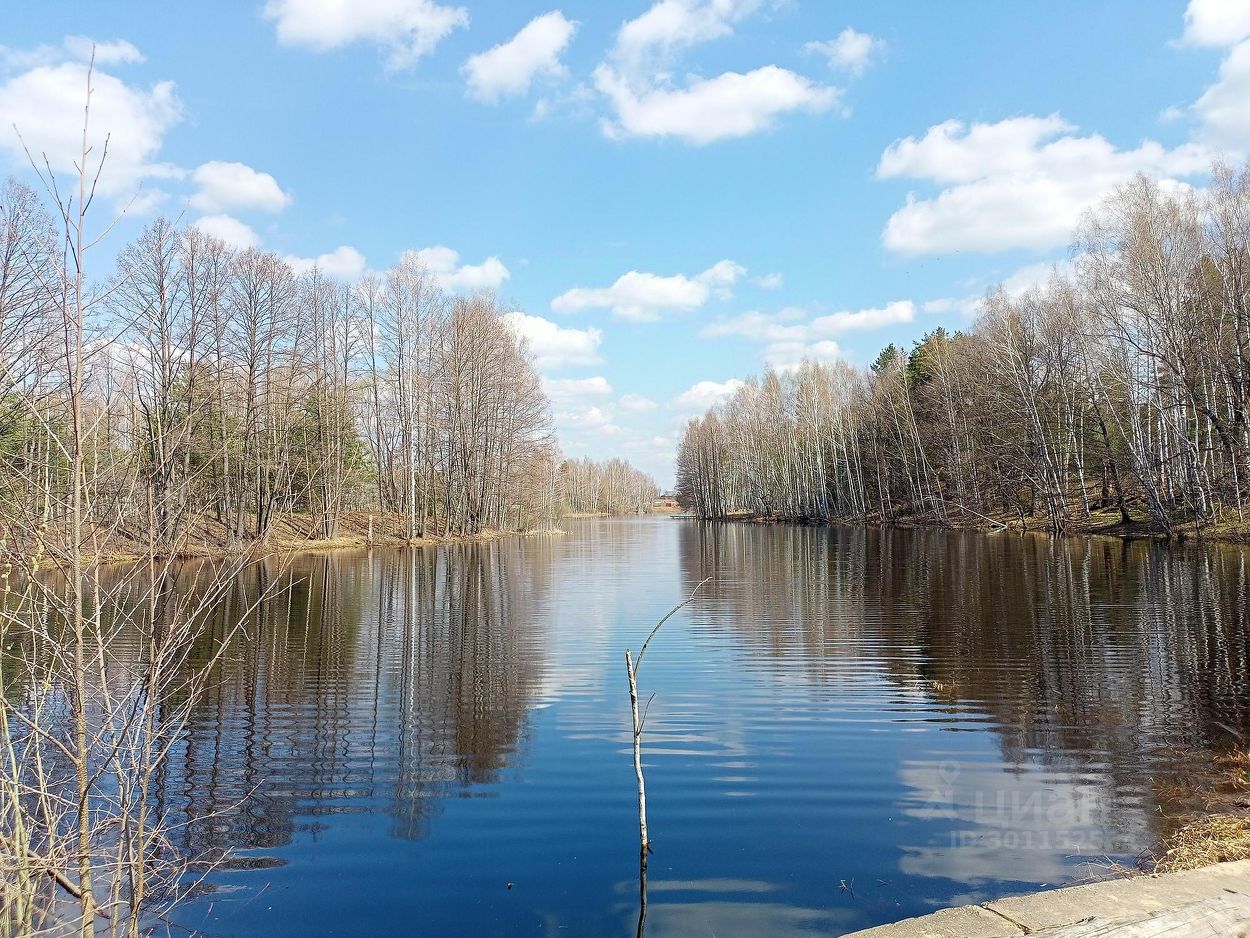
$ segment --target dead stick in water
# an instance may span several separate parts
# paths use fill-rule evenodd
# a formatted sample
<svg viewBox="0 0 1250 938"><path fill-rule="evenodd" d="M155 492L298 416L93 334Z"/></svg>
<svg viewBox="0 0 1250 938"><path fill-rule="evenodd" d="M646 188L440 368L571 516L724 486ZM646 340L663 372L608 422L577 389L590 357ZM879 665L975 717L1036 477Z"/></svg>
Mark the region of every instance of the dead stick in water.
<svg viewBox="0 0 1250 938"><path fill-rule="evenodd" d="M633 732L633 757L638 789L640 840L641 854L645 869L645 859L651 848L647 827L645 783L641 755L641 735L644 721L640 716L638 704L637 674L650 641L654 638L660 629L673 615L686 605L693 601L697 593L712 577L707 577L696 586L687 598L669 611L653 628L643 643L636 661L633 657L630 648L625 652L629 684Z"/></svg>

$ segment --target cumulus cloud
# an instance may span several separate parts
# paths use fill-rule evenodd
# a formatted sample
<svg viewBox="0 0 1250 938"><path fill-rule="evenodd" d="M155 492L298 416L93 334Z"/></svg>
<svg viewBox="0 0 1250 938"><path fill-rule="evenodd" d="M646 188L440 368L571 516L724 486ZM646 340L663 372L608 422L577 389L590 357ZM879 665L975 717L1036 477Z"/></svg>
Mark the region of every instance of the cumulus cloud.
<svg viewBox="0 0 1250 938"><path fill-rule="evenodd" d="M711 407L722 402L733 395L738 389L744 386L744 382L738 379L730 379L724 382L705 380L697 382L685 391L673 398L669 404L683 414L694 414L703 413Z"/></svg>
<svg viewBox="0 0 1250 938"><path fill-rule="evenodd" d="M1233 47L1221 64L1217 79L1192 106L1201 121L1201 134L1203 139L1218 147L1239 152L1250 150L1250 40L1245 40Z"/></svg>
<svg viewBox="0 0 1250 938"><path fill-rule="evenodd" d="M1118 149L1098 133L1082 136L1057 114L1046 117L1027 116L969 125L953 120L933 126L922 136L896 141L884 151L877 168L878 179L910 178L945 187L934 197L922 198L910 193L904 206L891 215L882 238L889 249L908 254L943 253L961 250L998 251L1022 247L1041 251L1067 242L1082 213L1139 171L1166 178L1193 176L1207 169L1212 151L1193 143L1170 149L1150 140L1131 150Z"/></svg>
<svg viewBox="0 0 1250 938"><path fill-rule="evenodd" d="M233 162L209 161L199 166L192 174L191 179L197 188L189 203L194 207L208 213L253 209L268 212L279 212L291 202L290 196L282 190L272 175L258 171L243 163Z"/></svg>
<svg viewBox="0 0 1250 938"><path fill-rule="evenodd" d="M101 41L85 36L72 35L65 37L59 45L45 44L29 49L17 49L0 46L0 68L7 70L25 70L41 65L55 64L68 59L86 63L91 61L93 54L96 66L143 63L145 58L138 48L126 40Z"/></svg>
<svg viewBox="0 0 1250 938"><path fill-rule="evenodd" d="M840 92L773 64L742 73L728 72L709 78L691 75L682 84L674 81L667 67L679 50L731 34L735 24L761 8L762 0L660 0L639 16L621 25L609 56L594 72L594 88L609 101L613 116L600 121L603 132L611 138L640 137L675 138L698 146L771 129L780 115L795 111L821 112L837 104Z"/></svg>
<svg viewBox="0 0 1250 938"><path fill-rule="evenodd" d="M618 31L613 57L624 68L634 71L643 71L668 61L678 50L731 34L735 23L747 17L762 6L761 0L660 0L635 19L625 22Z"/></svg>
<svg viewBox="0 0 1250 938"><path fill-rule="evenodd" d="M1250 3L1245 0L1190 0L1185 13L1185 27L1182 41L1188 44L1203 46L1231 46L1250 36Z"/></svg>
<svg viewBox="0 0 1250 938"><path fill-rule="evenodd" d="M505 97L522 95L528 92L533 81L539 76L560 77L566 73L560 59L578 26L557 10L535 17L510 40L469 58L462 68L471 96L485 102L494 103Z"/></svg>
<svg viewBox="0 0 1250 938"><path fill-rule="evenodd" d="M553 310L562 313L571 313L594 308L609 308L617 318L638 322L655 321L664 311L688 311L704 306L713 295L723 298L728 297L735 282L746 273L745 268L730 260L722 260L694 277L683 275L663 276L648 272L630 271L620 277L610 287L596 288L575 287L555 298L550 305Z"/></svg>
<svg viewBox="0 0 1250 938"><path fill-rule="evenodd" d="M605 398L613 395L613 388L606 378L602 376L573 379L543 379L543 387L549 398L558 403L574 402L590 398Z"/></svg>
<svg viewBox="0 0 1250 938"><path fill-rule="evenodd" d="M618 405L621 410L631 413L639 413L654 410L657 406L656 402L642 395L634 394L623 394L618 401Z"/></svg>
<svg viewBox="0 0 1250 938"><path fill-rule="evenodd" d="M278 40L284 45L301 46L322 52L358 42L369 42L384 50L388 67L398 69L410 67L421 57L430 53L452 30L469 25L466 8L439 4L430 0L354 0L350 3L339 0L268 0L263 9L263 16L275 23Z"/></svg>
<svg viewBox="0 0 1250 938"><path fill-rule="evenodd" d="M563 437L566 433L591 432L597 435L614 435L620 433L621 429L614 421L612 414L601 406L587 406L556 410L553 415L553 420L559 434Z"/></svg>
<svg viewBox="0 0 1250 938"><path fill-rule="evenodd" d="M862 75L869 65L873 56L881 51L883 41L869 34L859 32L848 26L833 40L807 42L804 46L805 50L818 54L826 58L831 68L842 70L856 76Z"/></svg>
<svg viewBox="0 0 1250 938"><path fill-rule="evenodd" d="M692 78L684 88L637 87L610 66L600 65L594 75L596 88L610 100L616 116L600 123L605 134L614 139L629 137L673 137L697 145L754 134L772 128L780 115L797 110L816 112L826 111L839 101L839 90L819 84L786 69L771 64L745 73L727 72L710 79Z"/></svg>
<svg viewBox="0 0 1250 938"><path fill-rule="evenodd" d="M844 352L835 340L828 339L811 342L778 342L765 347L762 358L769 367L779 372L793 371L799 369L804 362L811 361L829 364L844 359Z"/></svg>
<svg viewBox="0 0 1250 938"><path fill-rule="evenodd" d="M779 370L795 369L804 359L829 362L844 358L843 352L834 337L848 332L873 330L913 322L917 308L911 300L892 302L882 307L850 311L840 311L809 319L804 310L787 307L772 315L754 311L710 324L701 330L700 335L706 337L741 337L762 345L761 356L767 364Z"/></svg>
<svg viewBox="0 0 1250 938"><path fill-rule="evenodd" d="M510 277L510 272L497 256L490 256L479 265L461 264L459 252L442 245L435 245L409 253L434 276L444 290L455 293L495 290Z"/></svg>
<svg viewBox="0 0 1250 938"><path fill-rule="evenodd" d="M781 288L784 284L784 279L782 274L778 273L769 273L753 279L753 282L761 288L771 290Z"/></svg>
<svg viewBox="0 0 1250 938"><path fill-rule="evenodd" d="M353 280L361 275L367 267L365 256L353 246L341 245L330 252L311 258L286 255L285 260L297 274L303 274L316 267L324 274L345 280Z"/></svg>
<svg viewBox="0 0 1250 938"><path fill-rule="evenodd" d="M541 317L528 315L519 311L512 311L503 317L505 322L520 336L525 339L539 369L555 369L568 366L584 366L597 364L602 361L599 350L603 338L601 330L592 327L584 330L566 328Z"/></svg>
<svg viewBox="0 0 1250 938"><path fill-rule="evenodd" d="M1008 273L997 280L986 282L985 288L999 287L1010 296L1019 296L1030 290L1045 287L1054 277L1071 278L1076 268L1076 258L1061 259L1027 264ZM985 291L979 294L929 299L922 304L922 311L926 314L944 314L953 313L969 318L975 317L980 312Z"/></svg>
<svg viewBox="0 0 1250 938"><path fill-rule="evenodd" d="M760 341L798 340L802 341L833 336L852 331L866 331L911 322L915 316L915 304L909 300L890 302L883 307L849 311L839 311L807 320L802 310L787 308L771 315L758 312L751 312L713 323L705 327L700 334L707 337L738 336Z"/></svg>
<svg viewBox="0 0 1250 938"><path fill-rule="evenodd" d="M614 392L610 382L601 375L587 378L569 379L543 378L543 389L553 404L553 419L556 429L562 440L568 437L583 439L587 433L593 436L617 435L622 429L616 424L613 405L610 399Z"/></svg>
<svg viewBox="0 0 1250 938"><path fill-rule="evenodd" d="M258 246L261 239L248 225L228 215L218 214L199 218L193 223L196 227L208 234L219 238L231 247L245 249Z"/></svg>
<svg viewBox="0 0 1250 938"><path fill-rule="evenodd" d="M109 195L132 194L138 185L153 178L176 178L184 174L176 167L158 160L165 133L182 119L182 109L172 82L162 81L147 87L131 84L101 69L101 64L122 64L142 59L136 48L121 41L97 46L98 61L92 79L90 142L94 147L93 160L102 155L104 138L109 137L108 155L99 190ZM0 126L8 131L0 134L0 148L15 165L27 164L22 139L38 161L45 155L55 173L73 173L75 162L81 158L83 109L87 91L88 66L79 60L35 64L0 83ZM83 51L72 38L54 51L60 56L79 56ZM10 131L16 125L22 140Z"/></svg>

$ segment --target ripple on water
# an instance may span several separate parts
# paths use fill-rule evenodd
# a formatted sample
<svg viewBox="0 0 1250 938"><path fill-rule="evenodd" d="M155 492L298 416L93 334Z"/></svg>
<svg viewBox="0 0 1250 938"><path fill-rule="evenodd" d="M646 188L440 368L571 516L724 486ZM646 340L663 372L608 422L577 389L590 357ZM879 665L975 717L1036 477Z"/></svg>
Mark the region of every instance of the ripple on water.
<svg viewBox="0 0 1250 938"><path fill-rule="evenodd" d="M1159 834L1161 791L1250 727L1247 553L1227 548L1165 550L1156 544L979 536L971 533L676 523L663 519L571 521L567 536L404 551L349 552L296 558L290 591L264 608L196 708L162 782L161 797L188 851L234 848L235 857L207 878L208 892L175 913L181 924L224 935L399 934L418 926L429 934L634 934L637 910L637 823L623 652L706 575L714 577L654 641L640 673L651 828L657 847L648 874L650 935L836 934L958 902L1065 880L1095 854L1127 859Z"/></svg>

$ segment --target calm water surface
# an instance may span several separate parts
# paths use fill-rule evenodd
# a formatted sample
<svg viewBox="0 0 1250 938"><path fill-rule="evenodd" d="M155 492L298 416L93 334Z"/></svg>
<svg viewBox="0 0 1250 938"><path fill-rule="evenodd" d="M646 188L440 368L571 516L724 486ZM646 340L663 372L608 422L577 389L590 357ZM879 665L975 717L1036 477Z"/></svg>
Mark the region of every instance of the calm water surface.
<svg viewBox="0 0 1250 938"><path fill-rule="evenodd" d="M1250 553L1231 548L1167 550L1155 544L964 533L716 525L649 519L568 521L568 535L431 549L307 555L294 562L291 586L260 609L173 757L161 792L169 812L213 813L182 830L191 850L235 849L232 858L178 914L179 924L213 935L634 935L638 911L637 821L623 652L706 575L714 580L660 633L639 676L643 699L654 692L645 738L651 833L648 936L830 935L1086 875L1090 861L1131 860L1159 835L1161 793L1250 728Z"/></svg>

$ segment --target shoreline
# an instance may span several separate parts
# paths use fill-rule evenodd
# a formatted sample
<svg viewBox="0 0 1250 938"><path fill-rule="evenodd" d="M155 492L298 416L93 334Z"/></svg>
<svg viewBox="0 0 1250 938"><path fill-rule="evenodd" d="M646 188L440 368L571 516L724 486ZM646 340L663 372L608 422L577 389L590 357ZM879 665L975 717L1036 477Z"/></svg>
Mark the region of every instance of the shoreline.
<svg viewBox="0 0 1250 938"><path fill-rule="evenodd" d="M428 534L409 539L405 534L406 518L397 515L348 512L341 517L336 537L323 537L319 518L304 512L276 513L266 536L230 544L224 526L212 519L198 519L180 533L172 549L153 549L141 538L123 530L99 534L99 550L85 550L81 558L87 565L105 565L177 560L218 560L250 556L254 559L289 553L412 547L426 548L456 544L482 543L517 537L559 536L567 532L556 526L511 531L487 529L471 534ZM37 563L42 569L68 565L67 552L59 547L49 551L45 546ZM567 513L556 519L555 526L567 519L667 516L667 512L650 512L642 515L613 515L609 513ZM21 553L10 546L9 554Z"/></svg>
<svg viewBox="0 0 1250 938"><path fill-rule="evenodd" d="M992 900L981 904L948 907L935 912L851 933L844 938L1012 938L1025 935L1049 935L1076 938L1110 935L1162 935L1229 936L1247 934L1234 928L1250 921L1250 860L1236 860L1180 872L1140 875L1075 885Z"/></svg>
<svg viewBox="0 0 1250 938"><path fill-rule="evenodd" d="M713 523L738 523L803 527L862 527L878 529L969 531L984 533L1040 534L1055 537L1106 537L1124 540L1152 540L1172 544L1201 544L1208 543L1250 546L1250 522L1240 527L1227 523L1212 524L1197 528L1192 524L1178 525L1170 536L1148 522L1136 520L1126 524L1117 518L1108 522L1105 515L1096 514L1089 519L1081 519L1071 524L1058 534L1053 533L1044 519L1031 517L1023 523L1017 518L997 520L989 517L984 521L939 522L931 519L902 517L894 519L883 519L870 515L866 517L790 517L749 512L744 512L718 517L693 519Z"/></svg>

